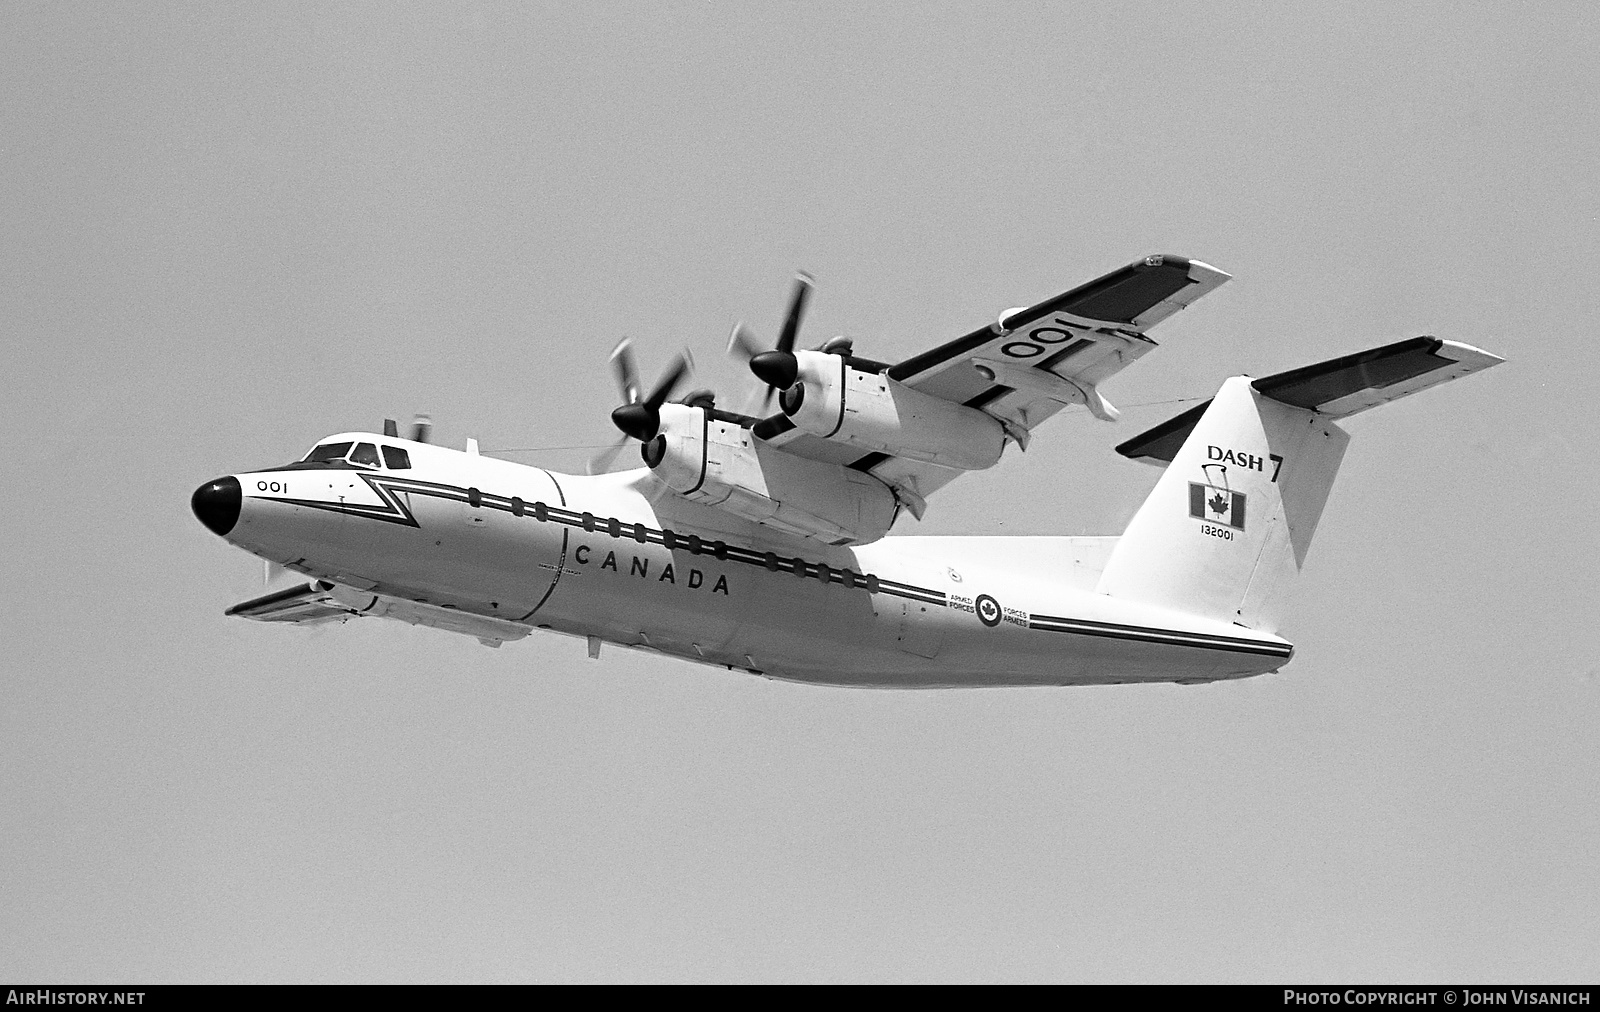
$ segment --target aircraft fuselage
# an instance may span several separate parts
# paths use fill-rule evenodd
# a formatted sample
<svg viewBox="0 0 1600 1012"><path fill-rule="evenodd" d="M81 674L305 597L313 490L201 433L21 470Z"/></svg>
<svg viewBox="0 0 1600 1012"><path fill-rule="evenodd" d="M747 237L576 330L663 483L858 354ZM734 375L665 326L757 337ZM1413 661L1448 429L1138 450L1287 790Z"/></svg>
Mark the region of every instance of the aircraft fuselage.
<svg viewBox="0 0 1600 1012"><path fill-rule="evenodd" d="M335 587L350 614L459 616L460 629L493 643L542 629L635 647L779 678L836 685L915 687L1093 684L1138 681L1201 681L1248 676L1280 668L1293 651L1280 637L1095 593L1094 586L1114 538L888 537L866 546L836 546L788 535L676 497L644 469L602 476L572 476L442 447L357 432L335 437L405 448L410 468L292 467L235 474L201 490L237 481L238 508L232 524L201 518L236 546Z"/></svg>

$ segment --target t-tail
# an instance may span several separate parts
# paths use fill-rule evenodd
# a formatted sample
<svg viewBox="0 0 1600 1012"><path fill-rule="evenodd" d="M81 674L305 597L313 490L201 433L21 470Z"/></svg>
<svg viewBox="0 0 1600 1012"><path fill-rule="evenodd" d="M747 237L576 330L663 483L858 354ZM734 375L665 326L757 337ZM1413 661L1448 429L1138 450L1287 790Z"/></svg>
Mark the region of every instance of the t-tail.
<svg viewBox="0 0 1600 1012"><path fill-rule="evenodd" d="M1504 359L1464 344L1420 337L1265 378L1236 377L1226 380L1213 400L1177 416L1116 448L1127 457L1169 465L1115 547L1097 587L1101 593L1275 633L1283 616L1289 590L1303 563L1350 437L1336 420L1500 363Z"/></svg>

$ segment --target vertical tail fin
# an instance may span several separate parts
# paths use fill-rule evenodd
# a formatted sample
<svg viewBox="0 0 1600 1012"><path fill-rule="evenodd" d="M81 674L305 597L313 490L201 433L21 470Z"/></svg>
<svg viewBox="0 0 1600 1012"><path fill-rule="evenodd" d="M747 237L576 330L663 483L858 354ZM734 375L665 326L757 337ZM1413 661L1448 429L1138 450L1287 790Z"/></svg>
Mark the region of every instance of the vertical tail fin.
<svg viewBox="0 0 1600 1012"><path fill-rule="evenodd" d="M1113 551L1098 585L1099 592L1234 623L1266 632L1276 632L1288 599L1286 593L1302 565L1350 437L1335 420L1503 361L1472 347L1430 338L1418 338L1255 381L1243 376L1227 380L1213 400L1117 447L1127 457L1171 462Z"/></svg>
<svg viewBox="0 0 1600 1012"><path fill-rule="evenodd" d="M1281 404L1262 396L1245 376L1224 383L1121 538L1100 580L1098 591L1274 633L1277 629L1279 592L1300 568L1348 442L1348 435L1333 422L1310 411Z"/></svg>

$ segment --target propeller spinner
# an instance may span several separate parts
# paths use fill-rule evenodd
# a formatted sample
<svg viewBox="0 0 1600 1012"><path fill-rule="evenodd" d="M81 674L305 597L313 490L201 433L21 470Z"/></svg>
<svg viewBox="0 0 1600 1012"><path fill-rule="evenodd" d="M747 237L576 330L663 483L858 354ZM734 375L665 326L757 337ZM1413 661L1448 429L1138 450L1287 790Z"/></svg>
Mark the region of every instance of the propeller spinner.
<svg viewBox="0 0 1600 1012"><path fill-rule="evenodd" d="M794 345L811 291L815 280L806 272L798 272L789 308L776 346L770 350L761 350L752 335L742 322L735 326L729 340L728 355L745 360L751 371L767 388L760 403L760 413L765 414L769 407L773 392L785 390L794 384L798 375L798 361L793 352Z"/></svg>
<svg viewBox="0 0 1600 1012"><path fill-rule="evenodd" d="M605 472L630 437L646 444L657 435L661 426L660 410L692 368L692 359L687 350L682 351L665 369L647 396L641 397L642 388L629 339L623 339L615 348L610 359L612 370L625 403L611 411L611 420L623 434L623 438L590 461L589 473Z"/></svg>

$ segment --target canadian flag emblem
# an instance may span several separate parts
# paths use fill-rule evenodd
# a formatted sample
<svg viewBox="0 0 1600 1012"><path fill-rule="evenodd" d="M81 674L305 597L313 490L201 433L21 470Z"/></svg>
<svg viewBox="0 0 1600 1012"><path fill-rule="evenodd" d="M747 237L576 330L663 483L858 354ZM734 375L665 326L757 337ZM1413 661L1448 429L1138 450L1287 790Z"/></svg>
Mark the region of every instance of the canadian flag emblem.
<svg viewBox="0 0 1600 1012"><path fill-rule="evenodd" d="M1194 518L1214 523L1223 524L1240 531L1245 530L1246 504L1246 494L1231 490L1228 485L1226 465L1207 464L1202 466L1206 477L1203 483L1189 482L1189 515Z"/></svg>

